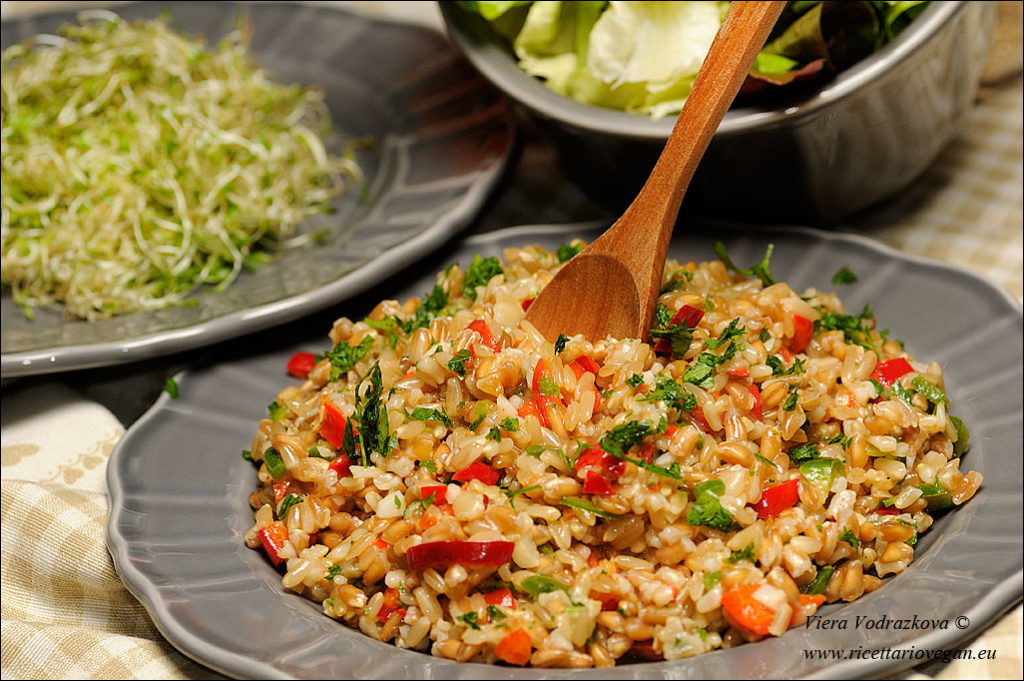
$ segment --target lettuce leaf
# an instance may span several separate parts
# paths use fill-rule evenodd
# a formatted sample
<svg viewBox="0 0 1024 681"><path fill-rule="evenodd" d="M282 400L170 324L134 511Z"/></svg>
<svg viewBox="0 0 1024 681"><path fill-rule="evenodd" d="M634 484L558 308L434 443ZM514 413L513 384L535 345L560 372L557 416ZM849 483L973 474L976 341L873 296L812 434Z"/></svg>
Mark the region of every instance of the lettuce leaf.
<svg viewBox="0 0 1024 681"><path fill-rule="evenodd" d="M566 2L547 0L534 2L459 2L460 6L489 20L500 35L507 36L523 70L544 81L549 89L587 104L660 118L680 111L730 3L705 1L653 2ZM926 8L928 1L866 1L790 1L764 49L760 53L741 92L742 97L759 96L766 91L821 80L873 53L893 38Z"/></svg>

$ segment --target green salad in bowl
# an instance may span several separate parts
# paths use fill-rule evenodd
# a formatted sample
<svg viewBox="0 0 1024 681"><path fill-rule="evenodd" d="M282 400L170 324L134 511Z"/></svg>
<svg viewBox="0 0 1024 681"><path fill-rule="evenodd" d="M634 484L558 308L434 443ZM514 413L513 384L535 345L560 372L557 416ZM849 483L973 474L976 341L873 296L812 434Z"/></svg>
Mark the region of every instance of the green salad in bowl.
<svg viewBox="0 0 1024 681"><path fill-rule="evenodd" d="M511 47L521 70L542 80L549 89L583 103L659 118L679 113L730 2L562 2L482 1L457 2L464 11L479 14ZM822 2L789 2L768 42L758 56L741 93L741 98L763 97L780 88L792 88L821 81L880 49L897 35L930 4L918 1Z"/></svg>

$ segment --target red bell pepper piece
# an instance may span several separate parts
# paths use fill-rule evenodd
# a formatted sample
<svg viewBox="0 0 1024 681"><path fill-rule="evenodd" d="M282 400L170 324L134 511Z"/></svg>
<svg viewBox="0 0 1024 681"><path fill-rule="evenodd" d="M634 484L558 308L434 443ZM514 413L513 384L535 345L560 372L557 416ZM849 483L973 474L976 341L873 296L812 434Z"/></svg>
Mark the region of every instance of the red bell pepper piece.
<svg viewBox="0 0 1024 681"><path fill-rule="evenodd" d="M639 458L649 464L653 459L655 450L655 446L653 442L643 443L639 453Z"/></svg>
<svg viewBox="0 0 1024 681"><path fill-rule="evenodd" d="M701 430L702 430L706 433L710 433L714 432L708 423L701 407L698 406L693 409L691 413Z"/></svg>
<svg viewBox="0 0 1024 681"><path fill-rule="evenodd" d="M332 445L335 449L339 449L343 446L345 429L347 421L338 408L328 401L323 402L324 412L324 417L319 428L318 433L323 439ZM353 428L353 436L355 432Z"/></svg>
<svg viewBox="0 0 1024 681"><path fill-rule="evenodd" d="M434 496L434 504L438 506L444 506L448 505L447 498L447 485L427 485L420 488L420 494L422 499L427 499L432 493Z"/></svg>
<svg viewBox="0 0 1024 681"><path fill-rule="evenodd" d="M751 416L759 421L763 419L763 407L759 387L755 384L750 384L748 389L754 397L754 405L751 410Z"/></svg>
<svg viewBox="0 0 1024 681"><path fill-rule="evenodd" d="M286 366L288 373L298 378L306 379L317 362L315 355L310 352L296 352L289 360Z"/></svg>
<svg viewBox="0 0 1024 681"><path fill-rule="evenodd" d="M591 598L600 602L602 611L613 611L618 609L620 601L620 595L602 592L591 592L590 597Z"/></svg>
<svg viewBox="0 0 1024 681"><path fill-rule="evenodd" d="M587 494L606 495L614 494L616 490L599 472L592 469L586 473L586 475L583 487L583 492Z"/></svg>
<svg viewBox="0 0 1024 681"><path fill-rule="evenodd" d="M511 558L515 543L508 541L463 541L453 540L422 543L409 548L406 554L411 569L421 571L430 568L446 568L452 565L496 567L506 564Z"/></svg>
<svg viewBox="0 0 1024 681"><path fill-rule="evenodd" d="M519 666L525 666L530 660L532 652L532 642L528 633L523 629L517 629L504 637L495 647L495 655L506 663Z"/></svg>
<svg viewBox="0 0 1024 681"><path fill-rule="evenodd" d="M684 322L688 328L692 329L696 327L704 316L704 311L689 305L683 305L672 317L667 326L671 327ZM665 338L660 338L655 344L654 349L656 353L663 354L670 354L672 350L670 341Z"/></svg>
<svg viewBox="0 0 1024 681"><path fill-rule="evenodd" d="M913 367L909 363L905 358L901 357L877 363L870 376L882 384L886 387L890 387L896 380L905 375L914 371Z"/></svg>
<svg viewBox="0 0 1024 681"><path fill-rule="evenodd" d="M291 484L291 480L287 479L273 481L272 487L274 493L275 505L280 504L281 500L285 497Z"/></svg>
<svg viewBox="0 0 1024 681"><path fill-rule="evenodd" d="M648 640L635 641L631 646L627 652L628 655L642 659L651 661L664 659L662 655L655 650L653 640L647 639Z"/></svg>
<svg viewBox="0 0 1024 681"><path fill-rule="evenodd" d="M531 415L538 419L541 425L545 427L549 427L549 423L546 412L546 405L540 405L535 401L527 401L517 411L517 415L521 418L525 418Z"/></svg>
<svg viewBox="0 0 1024 681"><path fill-rule="evenodd" d="M728 375L733 377L742 378L749 377L749 366L743 366L738 368L730 370L727 373Z"/></svg>
<svg viewBox="0 0 1024 681"><path fill-rule="evenodd" d="M495 485L500 478L500 473L496 470L488 465L480 461L475 462L454 474L452 479L459 482L467 483L474 479L482 481L485 485Z"/></svg>
<svg viewBox="0 0 1024 681"><path fill-rule="evenodd" d="M482 320L477 319L472 322L468 325L468 328L476 332L481 338L481 342L492 349L495 353L500 352L500 347L494 338L487 324Z"/></svg>
<svg viewBox="0 0 1024 681"><path fill-rule="evenodd" d="M383 624L389 620L393 614L398 613L403 619L408 609L403 607L399 599L399 591L395 588L388 588L384 593L384 599L381 608L378 612L377 618L379 623Z"/></svg>
<svg viewBox="0 0 1024 681"><path fill-rule="evenodd" d="M759 517L763 519L777 516L783 511L796 505L799 501L799 479L794 479L787 482L764 489L760 499L752 507L756 510Z"/></svg>
<svg viewBox="0 0 1024 681"><path fill-rule="evenodd" d="M579 365L584 371L592 373L596 375L598 372L600 367L590 356L582 355L575 359L573 363Z"/></svg>
<svg viewBox="0 0 1024 681"><path fill-rule="evenodd" d="M329 469L335 471L339 479L348 476L351 468L351 462L347 455L343 454L336 457L328 466Z"/></svg>
<svg viewBox="0 0 1024 681"><path fill-rule="evenodd" d="M769 635L768 628L774 619L775 611L756 600L752 595L762 586L758 584L745 584L724 592L721 601L722 607L733 622L755 634L762 636Z"/></svg>
<svg viewBox="0 0 1024 681"><path fill-rule="evenodd" d="M541 385L542 379L546 377L550 378L548 364L546 360L542 358L537 361L535 366L531 386L533 394L533 402L536 406L536 413L542 425L549 428L550 425L547 414L547 408L549 403L558 402L560 398L560 393L555 395L545 395L542 390Z"/></svg>
<svg viewBox="0 0 1024 681"><path fill-rule="evenodd" d="M487 604L497 606L508 609L516 609L517 607L515 598L508 587L503 587L484 594L484 599Z"/></svg>
<svg viewBox="0 0 1024 681"><path fill-rule="evenodd" d="M527 311L534 301L536 297L532 297L526 299L522 301L521 306L523 311Z"/></svg>
<svg viewBox="0 0 1024 681"><path fill-rule="evenodd" d="M625 461L617 458L597 447L590 447L579 454L573 467L577 472L587 468L596 468L607 472L617 476L622 474L625 469Z"/></svg>
<svg viewBox="0 0 1024 681"><path fill-rule="evenodd" d="M285 560L279 556L280 551L288 540L288 531L286 525L281 521L275 521L261 528L257 533L259 539L264 550L268 557L275 566L280 565Z"/></svg>
<svg viewBox="0 0 1024 681"><path fill-rule="evenodd" d="M793 314L794 333L790 343L790 349L795 353L802 352L808 345L813 335L813 322L799 314Z"/></svg>
<svg viewBox="0 0 1024 681"><path fill-rule="evenodd" d="M868 512L869 514L888 515L898 515L903 512L895 506L881 506Z"/></svg>

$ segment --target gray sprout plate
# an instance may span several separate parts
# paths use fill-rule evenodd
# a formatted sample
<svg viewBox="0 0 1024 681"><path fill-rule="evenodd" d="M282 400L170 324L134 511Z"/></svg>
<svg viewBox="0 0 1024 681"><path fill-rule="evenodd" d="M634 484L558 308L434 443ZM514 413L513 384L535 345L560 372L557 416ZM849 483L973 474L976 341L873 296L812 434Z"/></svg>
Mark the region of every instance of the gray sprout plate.
<svg viewBox="0 0 1024 681"><path fill-rule="evenodd" d="M1022 314L1020 305L1000 289L966 270L905 255L863 238L797 228L763 232L739 231L720 225L699 224L678 229L669 254L682 261L714 259L713 243L720 238L738 264L759 262L769 241L775 243L772 272L799 291L809 286L832 291L831 277L846 265L860 278L855 284L839 287L848 313L873 303L877 320L917 358L941 363L954 411L972 431L964 468L980 471L986 479L975 499L940 517L920 541L916 559L905 573L886 579L882 588L852 603L824 606L818 626L794 628L782 636L681 661L636 664L598 670L517 669L458 663L381 643L322 615L318 605L281 587L279 574L260 553L244 547L243 535L253 520L247 497L257 484L255 468L239 454L250 446L258 422L281 388L295 381L284 372L287 359L298 350L325 352L332 318L322 315L216 350L211 360L178 376L180 398L162 397L128 432L110 459L108 473L111 507L107 541L122 580L144 603L164 636L184 653L218 671L238 677L564 679L866 677L897 673L976 635L1021 597L1022 585L1022 391ZM467 264L475 253L500 256L504 247L537 243L552 249L578 235L592 240L601 230L593 224L515 228L469 238L442 256L333 310L354 319L366 314L377 300L425 294L440 268L454 260ZM821 659L834 653L863 659Z"/></svg>
<svg viewBox="0 0 1024 681"><path fill-rule="evenodd" d="M330 215L312 217L300 225L300 233L330 230L323 242L286 251L274 262L240 278L222 293L198 292L196 307L176 307L92 322L64 319L58 311L39 311L34 322L27 320L6 290L0 302L2 373L4 378L122 363L196 348L300 318L365 290L439 246L471 221L502 174L514 143L514 123L506 100L477 75L440 33L419 26L373 19L334 7L287 3L144 2L113 7L125 20L169 14L171 25L187 35L204 35L212 45L244 16L252 29L251 53L275 80L322 87L339 139L372 139L370 147L357 151L357 159L367 181L366 192L354 185L332 202ZM77 21L73 12L28 17L3 22L2 47Z"/></svg>

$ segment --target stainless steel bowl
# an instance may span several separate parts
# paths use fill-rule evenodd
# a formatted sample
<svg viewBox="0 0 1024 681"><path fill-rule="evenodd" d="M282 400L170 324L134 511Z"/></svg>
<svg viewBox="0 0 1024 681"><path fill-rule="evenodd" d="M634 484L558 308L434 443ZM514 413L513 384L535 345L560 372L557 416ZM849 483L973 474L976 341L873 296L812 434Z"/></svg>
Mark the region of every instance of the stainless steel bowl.
<svg viewBox="0 0 1024 681"><path fill-rule="evenodd" d="M815 91L802 93L772 108L753 106L734 107L723 120L684 201L684 209L707 215L761 222L797 222L830 225L884 200L915 180L958 131L972 105L989 50L996 10L992 2L935 2L892 43L844 71ZM650 171L674 123L674 118L653 121L644 116L586 105L553 92L517 67L513 54L486 22L446 1L440 5L452 41L484 76L534 115L551 133L561 149L566 172L609 208L619 209L631 199Z"/></svg>

